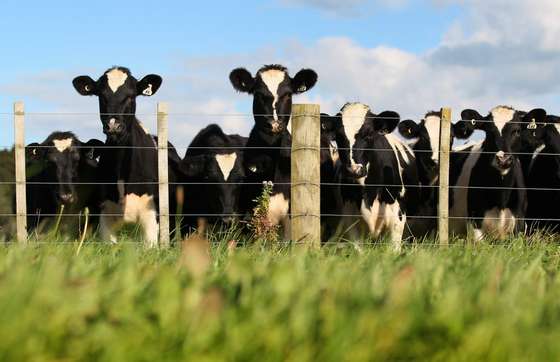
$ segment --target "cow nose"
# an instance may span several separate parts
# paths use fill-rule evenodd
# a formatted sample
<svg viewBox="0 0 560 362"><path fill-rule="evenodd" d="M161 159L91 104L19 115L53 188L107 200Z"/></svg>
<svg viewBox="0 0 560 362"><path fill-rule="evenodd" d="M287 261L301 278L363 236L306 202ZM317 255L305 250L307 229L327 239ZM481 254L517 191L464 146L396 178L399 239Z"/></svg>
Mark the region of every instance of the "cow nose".
<svg viewBox="0 0 560 362"><path fill-rule="evenodd" d="M107 124L106 128L109 133L117 133L121 131L121 125L115 118L111 118Z"/></svg>
<svg viewBox="0 0 560 362"><path fill-rule="evenodd" d="M73 194L71 193L64 193L59 195L60 199L63 203L72 203L74 199Z"/></svg>
<svg viewBox="0 0 560 362"><path fill-rule="evenodd" d="M236 219L232 216L224 216L226 217L222 217L222 222L227 225L232 225L235 220Z"/></svg>
<svg viewBox="0 0 560 362"><path fill-rule="evenodd" d="M500 151L496 153L496 158L498 166L502 168L509 168L511 165L513 161L513 156L502 151Z"/></svg>
<svg viewBox="0 0 560 362"><path fill-rule="evenodd" d="M366 172L365 173L365 169L362 164L352 164L349 171L357 178L364 177Z"/></svg>

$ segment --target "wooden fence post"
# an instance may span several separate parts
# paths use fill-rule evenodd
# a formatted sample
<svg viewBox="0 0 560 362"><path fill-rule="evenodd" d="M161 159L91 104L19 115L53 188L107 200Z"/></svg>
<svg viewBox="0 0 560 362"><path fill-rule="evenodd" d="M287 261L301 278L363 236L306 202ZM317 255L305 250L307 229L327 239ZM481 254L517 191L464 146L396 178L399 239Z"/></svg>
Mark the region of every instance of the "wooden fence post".
<svg viewBox="0 0 560 362"><path fill-rule="evenodd" d="M158 102L157 107L157 119L158 141L158 182L159 188L158 192L159 196L159 245L165 248L169 247L170 243L169 210L169 192L168 155L168 105L164 102Z"/></svg>
<svg viewBox="0 0 560 362"><path fill-rule="evenodd" d="M438 216L438 232L439 242L441 246L447 246L449 243L449 168L450 164L451 120L451 108L441 108L441 115L440 138L439 169L439 193Z"/></svg>
<svg viewBox="0 0 560 362"><path fill-rule="evenodd" d="M16 238L19 243L27 243L27 223L26 190L26 171L25 148L24 110L24 103L20 101L14 103L14 138L15 170L16 192Z"/></svg>
<svg viewBox="0 0 560 362"><path fill-rule="evenodd" d="M312 247L320 247L321 239L320 206L320 106L315 104L297 104L293 106L291 123L292 133L291 164L291 238L293 242L305 244Z"/></svg>

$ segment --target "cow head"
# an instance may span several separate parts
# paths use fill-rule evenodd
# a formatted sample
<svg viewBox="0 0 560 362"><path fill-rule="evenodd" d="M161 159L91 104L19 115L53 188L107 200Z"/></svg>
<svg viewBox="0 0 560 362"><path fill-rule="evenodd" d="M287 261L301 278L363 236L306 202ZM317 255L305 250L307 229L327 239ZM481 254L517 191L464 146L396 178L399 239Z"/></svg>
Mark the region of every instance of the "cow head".
<svg viewBox="0 0 560 362"><path fill-rule="evenodd" d="M55 194L58 202L62 204L71 204L77 201L77 195L74 183L79 175L79 172L82 165L87 165L91 167L97 167L97 159L100 154L100 146L103 146L103 142L93 139L84 144L78 140L75 135L69 132L53 132L43 143L32 143L26 147L26 160L43 162L48 180L46 181L58 184L51 187L56 188Z"/></svg>
<svg viewBox="0 0 560 362"><path fill-rule="evenodd" d="M348 103L341 108L340 115L342 123L342 130L345 143L349 145L347 155L343 155L343 148L341 145L341 160L351 175L356 178L363 178L367 173L367 160L366 154L371 145L376 137L391 133L396 127L400 120L400 116L395 112L389 111L385 111L377 115L372 113L370 109L367 105L360 103Z"/></svg>
<svg viewBox="0 0 560 362"><path fill-rule="evenodd" d="M196 182L204 183L204 190L205 206L210 214L221 215L217 217L225 224L230 224L236 220L236 215L239 211L239 200L242 183L244 179L244 170L242 166L241 153L230 150L223 153L210 153L191 156L187 155L181 164L182 171L188 180L192 180Z"/></svg>
<svg viewBox="0 0 560 362"><path fill-rule="evenodd" d="M234 69L230 74L229 78L234 88L238 91L247 93L253 95L253 111L255 122L255 126L260 130L269 133L275 134L280 133L286 130L290 119L292 108L292 95L305 92L313 87L317 80L317 76L316 72L310 69L302 69L296 74L294 78L290 77L286 68L280 65L268 65L261 68L254 78L250 72L243 68Z"/></svg>
<svg viewBox="0 0 560 362"><path fill-rule="evenodd" d="M480 115L477 111L470 109L464 110L461 114L462 119L454 128L456 138L467 138L477 129L484 131L486 135L483 145L482 150L485 154L483 156L491 161L491 165L503 176L508 174L514 162L515 154L520 152L521 146L522 114L510 107L504 106L498 106L490 111L487 116Z"/></svg>
<svg viewBox="0 0 560 362"><path fill-rule="evenodd" d="M419 165L420 172L424 173L421 177L425 183L434 184L439 176L439 163L441 116L441 112L436 112L432 111L427 113L423 119L418 124L412 120L405 120L398 124L398 128L399 132L404 139L410 140L410 144L414 150L416 159ZM450 147L453 142L454 127L451 127L451 142Z"/></svg>
<svg viewBox="0 0 560 362"><path fill-rule="evenodd" d="M119 140L128 133L127 131L135 119L136 105L136 98L138 95L147 96L151 96L157 92L161 85L162 79L159 75L151 74L146 76L139 81L132 76L129 69L122 67L113 67L105 72L97 81L88 76L78 76L73 80L73 84L78 93L85 96L96 95L99 101L100 118L103 125L103 131L110 139Z"/></svg>

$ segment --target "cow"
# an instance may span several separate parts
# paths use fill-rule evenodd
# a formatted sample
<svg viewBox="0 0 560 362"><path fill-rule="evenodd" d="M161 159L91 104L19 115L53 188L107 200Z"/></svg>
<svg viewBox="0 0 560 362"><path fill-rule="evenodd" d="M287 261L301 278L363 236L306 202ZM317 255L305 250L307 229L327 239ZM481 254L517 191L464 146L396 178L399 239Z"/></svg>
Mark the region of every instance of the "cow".
<svg viewBox="0 0 560 362"><path fill-rule="evenodd" d="M418 174L414 154L411 148L401 141L392 133L400 122L400 117L397 112L387 111L375 116L366 105L354 105L355 111L351 115L356 118L353 122L358 122L358 114L361 118L360 126L354 136L352 135L357 127L345 131L352 137L351 162L351 167L363 188L360 200L360 213L369 230L370 235L376 238L383 236L388 236L395 251L400 251L407 223L407 213L410 208L418 204L419 199L418 182ZM342 114L344 119L344 108Z"/></svg>
<svg viewBox="0 0 560 362"><path fill-rule="evenodd" d="M440 132L442 119L441 111L431 111L426 113L423 119L418 124L412 120L405 120L399 123L398 128L399 133L413 149L416 161L420 186L419 191L419 205L413 205L407 214L408 224L412 233L416 237L424 237L431 233L436 231L438 215L439 183ZM451 185L455 184L472 145L468 144L451 148L449 174L449 181ZM452 123L450 133L450 148L453 144L455 127ZM450 208L453 204L453 199L449 197Z"/></svg>
<svg viewBox="0 0 560 362"><path fill-rule="evenodd" d="M77 218L72 217L88 208L92 215L97 215L99 207L97 177L98 159L103 145L102 141L92 139L85 143L81 142L72 132L62 132L58 131L51 133L42 143L31 143L26 148L26 158L30 171L38 173L28 178L26 186L28 222L28 228L39 232L51 224L57 214L62 215L61 224L69 232L77 230L79 225L74 224Z"/></svg>
<svg viewBox="0 0 560 362"><path fill-rule="evenodd" d="M217 124L211 124L200 131L191 142L181 163L181 183L185 183L185 226L189 228L197 227L201 233L207 224L217 224L232 225L238 218L240 210L239 199L245 176L245 171L243 167L243 150L248 138L235 134L231 135L225 134Z"/></svg>
<svg viewBox="0 0 560 362"><path fill-rule="evenodd" d="M516 155L521 148L522 113L508 106L497 106L491 110L487 116L482 116L476 110L466 109L461 114L462 120L455 125L455 137L462 139L470 137L475 130L485 131L486 138L473 147L464 163L459 176L453 188L454 203L450 211L450 215L454 222L450 224L451 231L457 234L467 234L467 223L473 223L475 241L480 241L486 236L502 239L524 229L524 221L527 205L527 197L521 163Z"/></svg>
<svg viewBox="0 0 560 362"><path fill-rule="evenodd" d="M528 202L527 219L531 231L542 230L548 232L560 232L560 220L557 206L560 198L560 117L547 115L545 109L533 109L526 115L522 133L522 141L528 145L525 149L534 148L534 152L531 156L526 176Z"/></svg>
<svg viewBox="0 0 560 362"><path fill-rule="evenodd" d="M321 184L320 197L322 233L321 232L322 240L325 242L333 238L336 234L340 221L339 216L342 211L342 203L341 186L339 181L342 171L341 172L342 163L340 159L339 145L344 146L346 140L341 138L342 119L338 116L332 116L326 113L321 113L320 118L321 129L320 132L320 176ZM348 155L348 146L346 143L346 150L342 150L344 155Z"/></svg>
<svg viewBox="0 0 560 362"><path fill-rule="evenodd" d="M137 95L152 96L157 92L163 82L161 76L154 74L147 75L140 80L134 78L128 68L116 66L109 69L96 81L85 75L76 77L73 81L73 86L81 96L98 96L101 123L106 137L106 149L102 154L99 164L99 176L104 184L102 191L102 202L100 222L100 232L102 239L117 243L116 230L122 223L139 223L142 227L145 246L156 247L158 240L158 167L156 139L146 130L135 116ZM181 160L174 148L169 144L170 211L175 209L174 185L177 181L176 173L179 168Z"/></svg>
<svg viewBox="0 0 560 362"><path fill-rule="evenodd" d="M244 68L234 69L230 74L229 79L235 90L253 95L253 107L254 125L250 133L243 159L243 165L246 178L246 185L243 189L241 204L245 213L250 214L255 206L255 200L261 192L262 188L259 184L266 181L273 181L273 188L268 209L268 222L272 225L283 225L285 237L289 235L289 211L291 170L291 136L288 130L288 126L292 109L292 95L306 92L317 83L317 73L310 69L302 69L292 78L284 66L276 64L262 66L254 76Z"/></svg>

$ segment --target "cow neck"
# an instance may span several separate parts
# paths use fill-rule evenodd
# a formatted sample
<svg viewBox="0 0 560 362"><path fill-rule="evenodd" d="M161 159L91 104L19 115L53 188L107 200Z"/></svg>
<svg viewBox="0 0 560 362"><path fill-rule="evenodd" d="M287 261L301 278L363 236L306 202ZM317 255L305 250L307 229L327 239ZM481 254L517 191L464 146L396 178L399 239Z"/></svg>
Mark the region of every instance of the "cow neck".
<svg viewBox="0 0 560 362"><path fill-rule="evenodd" d="M363 191L368 205L371 205L377 197L380 202L391 203L399 199L399 195L401 191L402 186L394 186L402 184L398 163L394 156L393 149L385 136L377 135L367 147L376 150L367 152L366 156L369 166L366 181L366 185L370 184L377 185L392 185L388 186L365 187ZM396 157L400 157L397 152Z"/></svg>
<svg viewBox="0 0 560 362"><path fill-rule="evenodd" d="M107 138L107 146L116 146L117 148L113 150L109 149L112 154L109 167L112 171L112 179L115 181L134 182L138 185L125 185L125 191L140 194L148 193L153 194L153 186L149 184L157 180L157 148L154 140L140 125L136 117L131 123L127 136L116 142ZM145 181L148 184L140 184Z"/></svg>

